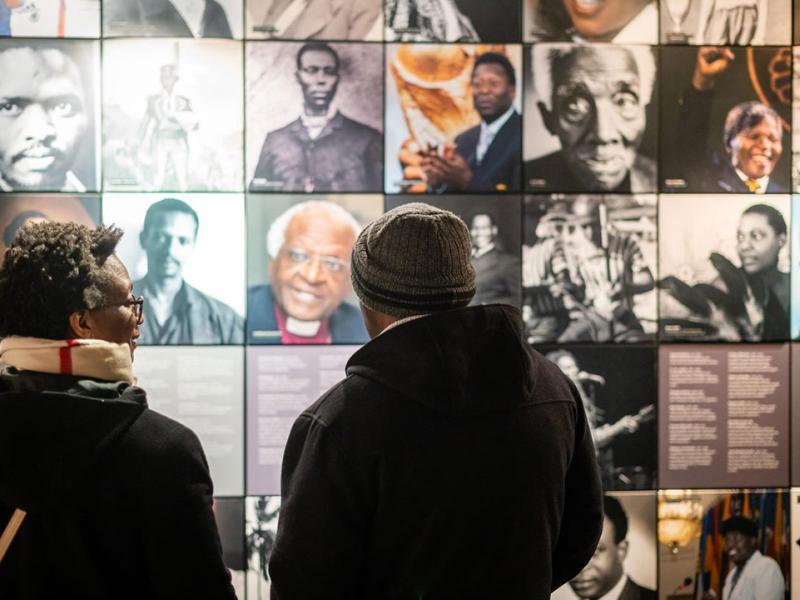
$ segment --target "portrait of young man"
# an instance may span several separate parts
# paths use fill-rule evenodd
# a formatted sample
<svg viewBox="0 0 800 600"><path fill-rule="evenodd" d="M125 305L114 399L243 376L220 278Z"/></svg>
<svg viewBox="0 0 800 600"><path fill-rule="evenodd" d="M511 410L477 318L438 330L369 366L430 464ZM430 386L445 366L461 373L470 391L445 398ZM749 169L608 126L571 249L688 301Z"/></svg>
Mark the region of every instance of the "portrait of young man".
<svg viewBox="0 0 800 600"><path fill-rule="evenodd" d="M259 255L266 254L265 260L259 260L254 249L249 252L250 261L262 265L266 272L257 273L250 269L247 303L247 341L251 344L363 344L368 338L360 312L351 299L350 256L355 239L361 229L360 221L341 205L326 199L305 201L289 204L279 213L270 204L270 198L249 196L248 207L251 240L260 239L265 241L257 246ZM361 201L367 214L373 214L378 207L377 197ZM263 228L259 222L267 218L268 222ZM258 223L253 215L259 215Z"/></svg>
<svg viewBox="0 0 800 600"><path fill-rule="evenodd" d="M528 191L631 193L654 192L656 187L656 163L648 144L643 144L656 119L649 114L656 83L656 65L651 47L642 46L605 46L558 43L534 45L530 50L531 86L526 92L526 113L538 114L540 118L526 122L526 137L524 179Z"/></svg>
<svg viewBox="0 0 800 600"><path fill-rule="evenodd" d="M364 41L382 41L383 26L382 9L383 0L246 0L249 38L258 38L300 40L310 39Z"/></svg>
<svg viewBox="0 0 800 600"><path fill-rule="evenodd" d="M134 294L145 297L149 317L140 328L139 345L234 345L244 343L243 301L244 297L244 246L234 242L242 234L243 224L237 232L235 224L244 215L242 197L209 195L182 196L106 194L104 198L104 219L124 225L130 234L120 248L120 255L131 267Z"/></svg>
<svg viewBox="0 0 800 600"><path fill-rule="evenodd" d="M254 124L248 131L248 148L255 148L255 130L260 130L262 125L273 124L284 115L293 117L289 123L267 132L260 147L249 188L250 192L364 192L381 190L383 181L383 139L379 129L349 116L351 107L362 112L379 114L383 104L373 96L371 106L364 105L364 99L354 98L354 92L361 87L367 87L373 94L380 91L379 64L366 54L368 47L360 45L331 45L321 42L309 42L304 44L260 44L252 46L248 60L248 95L254 94L256 90L271 94L274 103L300 101L300 106L282 106L278 111L267 103L260 102L249 109L248 120ZM286 69L292 66L293 87L300 94L281 92L272 96L276 81L290 82ZM294 51L291 62L287 60L290 50ZM262 54L267 60L257 61Z"/></svg>
<svg viewBox="0 0 800 600"><path fill-rule="evenodd" d="M80 193L97 189L95 134L98 119L94 86L99 69L99 43L80 41L39 42L33 41L0 40L0 161L0 191L51 191Z"/></svg>
<svg viewBox="0 0 800 600"><path fill-rule="evenodd" d="M696 49L684 48L666 48L673 71L680 65L682 77L665 89L665 118L675 125L666 129L662 138L662 191L693 193L743 193L760 194L787 193L790 188L790 139L787 135L792 74L790 49L751 49L752 52L734 48L705 46ZM759 73L774 83L767 95L757 87Z"/></svg>
<svg viewBox="0 0 800 600"><path fill-rule="evenodd" d="M195 37L224 38L241 37L241 22L242 12L241 3L234 0L104 0L103 11L104 37Z"/></svg>

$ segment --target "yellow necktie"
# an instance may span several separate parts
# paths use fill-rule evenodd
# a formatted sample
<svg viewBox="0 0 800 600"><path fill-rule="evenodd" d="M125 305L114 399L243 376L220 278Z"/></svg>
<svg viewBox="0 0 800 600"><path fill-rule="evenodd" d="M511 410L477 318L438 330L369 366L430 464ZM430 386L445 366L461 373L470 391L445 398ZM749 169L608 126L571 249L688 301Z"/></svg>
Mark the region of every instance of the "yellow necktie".
<svg viewBox="0 0 800 600"><path fill-rule="evenodd" d="M759 189L759 184L756 179L750 178L745 179L745 183L748 189L751 193L756 193Z"/></svg>

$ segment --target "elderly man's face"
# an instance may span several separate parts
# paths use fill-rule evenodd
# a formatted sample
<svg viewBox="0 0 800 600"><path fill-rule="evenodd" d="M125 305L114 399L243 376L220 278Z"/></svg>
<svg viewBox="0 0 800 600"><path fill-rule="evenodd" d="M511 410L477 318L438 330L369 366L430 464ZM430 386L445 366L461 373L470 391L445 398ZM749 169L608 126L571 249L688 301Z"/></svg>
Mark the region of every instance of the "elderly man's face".
<svg viewBox="0 0 800 600"><path fill-rule="evenodd" d="M0 174L16 188L59 189L64 186L64 178L73 160L79 142L86 129L87 119L84 103L84 93L77 68L70 58L58 50L36 50L26 47L6 50L0 53L0 161Z"/></svg>
<svg viewBox="0 0 800 600"><path fill-rule="evenodd" d="M327 110L336 92L339 79L339 75L334 57L328 51L314 50L308 50L301 56L299 69L297 73L297 78L301 86L306 106L319 110Z"/></svg>
<svg viewBox="0 0 800 600"><path fill-rule="evenodd" d="M563 2L564 7L578 35L590 42L608 41L635 16L639 13L650 0L555 0Z"/></svg>
<svg viewBox="0 0 800 600"><path fill-rule="evenodd" d="M614 541L614 526L609 519L605 517L601 536L597 547L589 563L574 579L570 581L570 585L577 596L584 598L599 598L609 592L617 583L623 575L623 562L627 552L627 540L622 540L618 545Z"/></svg>
<svg viewBox="0 0 800 600"><path fill-rule="evenodd" d="M733 165L750 177L756 179L769 175L773 172L782 152L782 135L781 126L772 117L766 117L759 124L751 128L745 129L738 133L731 143L732 159Z"/></svg>
<svg viewBox="0 0 800 600"><path fill-rule="evenodd" d="M624 48L601 48L580 47L558 65L553 77L552 112L542 109L550 131L559 137L563 154L572 172L586 189L599 191L612 190L622 183L633 165L646 125L645 104L641 96L641 81L633 56Z"/></svg>
<svg viewBox="0 0 800 600"><path fill-rule="evenodd" d="M351 290L350 275L350 256L355 240L355 233L349 225L338 220L336 216L315 210L307 210L294 216L286 229L284 243L277 257L270 262L270 279L276 301L288 316L305 321L314 321L330 317Z"/></svg>

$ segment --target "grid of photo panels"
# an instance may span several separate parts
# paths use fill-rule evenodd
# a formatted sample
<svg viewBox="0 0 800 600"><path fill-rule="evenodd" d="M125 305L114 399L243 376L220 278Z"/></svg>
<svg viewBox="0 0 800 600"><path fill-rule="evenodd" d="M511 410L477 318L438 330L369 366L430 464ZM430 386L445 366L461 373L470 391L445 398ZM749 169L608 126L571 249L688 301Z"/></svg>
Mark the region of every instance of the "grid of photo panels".
<svg viewBox="0 0 800 600"><path fill-rule="evenodd" d="M518 305L530 344L558 365L576 385L591 424L607 499L602 541L587 569L553 595L558 598L709 600L800 598L800 458L800 330L800 54L800 0L0 0L0 251L30 221L45 219L119 225L126 231L118 250L147 305L135 370L154 408L191 426L203 441L215 483L215 508L227 561L240 598L269 598L268 561L280 515L280 468L284 445L295 416L342 376L348 359L368 338L349 281L349 252L363 224L401 203L423 201L453 211L469 226L478 281L476 302Z"/></svg>

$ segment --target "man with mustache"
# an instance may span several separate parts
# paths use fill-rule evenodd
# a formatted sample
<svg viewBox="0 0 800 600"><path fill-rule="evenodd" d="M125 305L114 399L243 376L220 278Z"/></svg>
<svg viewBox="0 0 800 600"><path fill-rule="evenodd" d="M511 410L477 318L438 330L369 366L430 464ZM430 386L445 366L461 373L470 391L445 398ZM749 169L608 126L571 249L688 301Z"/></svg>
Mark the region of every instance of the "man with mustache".
<svg viewBox="0 0 800 600"><path fill-rule="evenodd" d="M614 497L605 495L603 500L604 518L601 537L593 556L588 564L569 584L575 594L581 599L626 600L656 600L656 591L644 587L633 581L626 573L624 563L629 547L627 538L628 526L628 519L620 502Z"/></svg>
<svg viewBox="0 0 800 600"><path fill-rule="evenodd" d="M359 310L344 299L353 291L350 281L350 255L361 226L350 213L337 204L321 201L308 201L293 206L280 215L271 225L267 235L267 248L270 260L268 270L270 284L253 286L248 291L248 344L318 344L339 343L358 344L366 342L368 338Z"/></svg>
<svg viewBox="0 0 800 600"><path fill-rule="evenodd" d="M194 250L199 226L198 214L186 203L175 198L166 198L151 205L147 210L139 240L147 256L147 274L133 284L134 294L144 296L148 304L148 321L141 327L139 344L243 344L243 320L231 307L203 293L186 283L183 277L183 268Z"/></svg>
<svg viewBox="0 0 800 600"><path fill-rule="evenodd" d="M759 102L746 102L735 105L726 116L723 134L724 154L709 148L709 127L715 83L718 77L728 69L735 56L730 48L703 47L698 50L697 59L690 86L680 99L681 109L679 123L680 130L675 153L682 165L690 191L714 193L784 193L788 191L788 172L774 172L783 152L783 132L780 117L773 109Z"/></svg>
<svg viewBox="0 0 800 600"><path fill-rule="evenodd" d="M525 179L529 191L632 193L654 191L656 183L656 162L638 152L647 125L646 108L652 98L656 69L650 48L633 46L598 47L558 43L534 45L532 51L534 82L539 100L537 104L547 131L559 139L561 148L553 153L525 162Z"/></svg>
<svg viewBox="0 0 800 600"><path fill-rule="evenodd" d="M92 137L88 135L89 123L86 106L86 94L78 67L72 57L55 46L0 44L0 162L0 191L55 191L86 192L86 186L71 169L74 160L83 141Z"/></svg>
<svg viewBox="0 0 800 600"><path fill-rule="evenodd" d="M250 184L250 191L351 192L382 191L383 181L383 138L377 130L345 116L333 104L340 78L340 60L336 51L329 45L321 42L309 42L302 46L296 56L296 78L302 90L304 105L300 117L285 126L268 134L263 144L253 179Z"/></svg>

